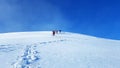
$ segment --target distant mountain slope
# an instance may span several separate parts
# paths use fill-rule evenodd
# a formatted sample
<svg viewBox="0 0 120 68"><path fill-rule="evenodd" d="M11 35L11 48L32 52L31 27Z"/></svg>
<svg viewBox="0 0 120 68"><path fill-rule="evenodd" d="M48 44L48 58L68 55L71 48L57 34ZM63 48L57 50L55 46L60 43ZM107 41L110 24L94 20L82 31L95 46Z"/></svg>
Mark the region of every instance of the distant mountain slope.
<svg viewBox="0 0 120 68"><path fill-rule="evenodd" d="M100 38L88 36L80 34L65 32L60 33L53 36L52 35L51 31L43 31L39 32L22 32L10 33L0 34L0 68L120 68L120 46L120 41L118 40L113 40Z"/></svg>

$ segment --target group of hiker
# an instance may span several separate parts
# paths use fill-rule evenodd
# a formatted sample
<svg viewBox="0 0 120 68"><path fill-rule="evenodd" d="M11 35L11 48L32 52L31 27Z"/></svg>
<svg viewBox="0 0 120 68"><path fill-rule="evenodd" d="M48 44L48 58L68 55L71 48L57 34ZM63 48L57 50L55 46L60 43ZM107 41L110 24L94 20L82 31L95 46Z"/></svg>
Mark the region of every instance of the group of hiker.
<svg viewBox="0 0 120 68"><path fill-rule="evenodd" d="M53 37L54 36L59 33L61 33L61 30L53 30L52 33Z"/></svg>

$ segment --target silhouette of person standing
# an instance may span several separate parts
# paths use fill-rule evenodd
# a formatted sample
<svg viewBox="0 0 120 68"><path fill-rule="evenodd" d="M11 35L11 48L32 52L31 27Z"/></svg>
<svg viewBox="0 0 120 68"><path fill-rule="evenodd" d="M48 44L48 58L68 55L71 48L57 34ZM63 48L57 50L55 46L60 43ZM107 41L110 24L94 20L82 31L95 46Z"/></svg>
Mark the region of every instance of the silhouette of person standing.
<svg viewBox="0 0 120 68"><path fill-rule="evenodd" d="M60 34L62 30L59 30L59 32Z"/></svg>
<svg viewBox="0 0 120 68"><path fill-rule="evenodd" d="M58 34L58 30L55 30L55 33Z"/></svg>
<svg viewBox="0 0 120 68"><path fill-rule="evenodd" d="M54 37L55 35L55 31L53 29L52 33Z"/></svg>

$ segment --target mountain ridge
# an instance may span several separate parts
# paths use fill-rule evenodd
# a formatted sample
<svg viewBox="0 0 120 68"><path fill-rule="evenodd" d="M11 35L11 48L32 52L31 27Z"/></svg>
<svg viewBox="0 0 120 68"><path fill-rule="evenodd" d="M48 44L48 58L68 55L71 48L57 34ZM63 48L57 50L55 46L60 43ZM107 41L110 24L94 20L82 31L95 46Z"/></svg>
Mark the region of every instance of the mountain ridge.
<svg viewBox="0 0 120 68"><path fill-rule="evenodd" d="M29 37L29 33L31 35L38 35L36 36L40 35L39 36L43 33L50 33L48 34L52 35L52 31L30 31L32 32L29 31L27 32L14 32L4 33L0 33L0 37L4 36L5 36L9 35L7 36L12 35L10 36L16 35L22 35L22 34L27 36L28 35ZM111 39L98 37L89 35L82 34L78 33L68 32L63 32L60 34L74 34L80 36L80 35L83 36L96 38L103 39L116 41L120 41L120 40ZM14 36L14 37L15 37L16 36ZM4 38L5 38L6 37L4 37Z"/></svg>
<svg viewBox="0 0 120 68"><path fill-rule="evenodd" d="M103 39L101 38L93 37L75 33L65 32L59 33L54 36L53 36L51 31L45 31L41 32L23 32L19 33L19 32L16 33L12 33L0 34L0 68L118 68L120 67L119 63L120 65L120 41ZM3 62L4 60L4 64Z"/></svg>

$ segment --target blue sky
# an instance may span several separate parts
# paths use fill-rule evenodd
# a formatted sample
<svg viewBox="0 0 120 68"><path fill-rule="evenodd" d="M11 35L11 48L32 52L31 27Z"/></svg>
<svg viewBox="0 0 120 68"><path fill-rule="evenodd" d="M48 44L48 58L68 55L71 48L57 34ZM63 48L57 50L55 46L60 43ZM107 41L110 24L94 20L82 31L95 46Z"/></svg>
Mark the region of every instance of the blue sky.
<svg viewBox="0 0 120 68"><path fill-rule="evenodd" d="M64 31L67 31L79 33L83 34L90 35L98 37L114 39L118 39L120 40L120 1L118 0L0 0L0 32L3 33L10 32L29 31L34 31L47 30L60 29Z"/></svg>

